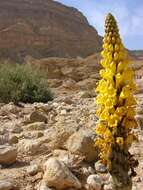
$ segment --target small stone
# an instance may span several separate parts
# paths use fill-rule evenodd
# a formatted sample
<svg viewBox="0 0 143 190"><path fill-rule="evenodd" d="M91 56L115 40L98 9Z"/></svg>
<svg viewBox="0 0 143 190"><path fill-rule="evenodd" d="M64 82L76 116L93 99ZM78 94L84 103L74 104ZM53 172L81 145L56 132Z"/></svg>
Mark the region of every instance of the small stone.
<svg viewBox="0 0 143 190"><path fill-rule="evenodd" d="M13 184L10 182L6 180L0 180L0 190L11 190L13 188Z"/></svg>
<svg viewBox="0 0 143 190"><path fill-rule="evenodd" d="M17 149L15 147L8 145L0 145L0 164L4 165L2 164L8 165L12 164L16 161L17 155Z"/></svg>
<svg viewBox="0 0 143 190"><path fill-rule="evenodd" d="M95 171L90 165L89 167L83 166L81 169L82 173L87 176L88 176L95 173Z"/></svg>
<svg viewBox="0 0 143 190"><path fill-rule="evenodd" d="M98 175L92 174L94 175L90 175L87 179L87 184L89 188L89 189L96 190L101 190L102 188L103 182L100 176Z"/></svg>
<svg viewBox="0 0 143 190"><path fill-rule="evenodd" d="M108 185L104 185L104 190L113 190L112 185L110 184L106 184Z"/></svg>
<svg viewBox="0 0 143 190"><path fill-rule="evenodd" d="M62 115L66 115L67 113L67 111L65 110L61 110L60 114Z"/></svg>
<svg viewBox="0 0 143 190"><path fill-rule="evenodd" d="M52 190L52 189L48 187L44 181L41 181L38 186L38 189L36 190Z"/></svg>
<svg viewBox="0 0 143 190"><path fill-rule="evenodd" d="M39 168L37 164L36 164L29 166L27 169L27 173L33 176L34 174L35 176L38 172Z"/></svg>
<svg viewBox="0 0 143 190"><path fill-rule="evenodd" d="M52 104L54 107L58 107L60 105L56 102L52 102L54 103Z"/></svg>
<svg viewBox="0 0 143 190"><path fill-rule="evenodd" d="M95 169L97 173L106 173L107 171L107 169L104 164L103 164L99 161L98 160L95 164Z"/></svg>
<svg viewBox="0 0 143 190"><path fill-rule="evenodd" d="M9 142L12 146L12 144L17 144L18 142L18 137L14 135L12 136L10 136L9 138Z"/></svg>

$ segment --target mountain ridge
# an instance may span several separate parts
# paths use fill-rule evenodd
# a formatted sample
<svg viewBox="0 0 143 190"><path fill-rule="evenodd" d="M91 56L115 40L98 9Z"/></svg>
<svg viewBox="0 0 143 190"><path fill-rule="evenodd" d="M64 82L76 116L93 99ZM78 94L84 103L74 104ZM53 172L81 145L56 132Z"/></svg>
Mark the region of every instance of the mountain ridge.
<svg viewBox="0 0 143 190"><path fill-rule="evenodd" d="M12 59L22 60L26 55L30 55L37 58L48 57L79 57L77 56L85 57L101 50L101 43L102 37L98 35L97 31L88 22L85 16L79 11L75 8L66 6L58 2L50 0L13 0L1 0L0 3L0 57L9 57Z"/></svg>

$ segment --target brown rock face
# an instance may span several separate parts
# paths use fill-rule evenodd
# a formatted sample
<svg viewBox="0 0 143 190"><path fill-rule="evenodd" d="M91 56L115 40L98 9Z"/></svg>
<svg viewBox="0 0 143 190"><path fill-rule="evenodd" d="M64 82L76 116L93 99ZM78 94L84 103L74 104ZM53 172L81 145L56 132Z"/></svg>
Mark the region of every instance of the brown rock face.
<svg viewBox="0 0 143 190"><path fill-rule="evenodd" d="M37 57L47 57L51 56L58 57L75 57L80 56L84 57L100 50L101 48L101 38L93 27L89 25L87 19L77 9L65 6L57 2L50 0L1 0L0 3L0 57L8 57L19 60L24 57L28 54Z"/></svg>

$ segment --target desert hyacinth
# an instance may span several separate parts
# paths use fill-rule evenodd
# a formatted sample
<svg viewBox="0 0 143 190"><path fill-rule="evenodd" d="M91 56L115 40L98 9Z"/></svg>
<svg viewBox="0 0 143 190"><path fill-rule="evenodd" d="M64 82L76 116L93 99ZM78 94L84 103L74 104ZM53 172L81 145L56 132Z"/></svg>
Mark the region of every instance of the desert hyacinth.
<svg viewBox="0 0 143 190"><path fill-rule="evenodd" d="M129 148L136 137L133 131L137 126L135 118L135 112L134 108L136 103L133 93L136 87L133 80L134 74L132 70L129 66L129 62L126 49L124 47L120 37L118 27L115 18L109 13L106 18L105 25L105 35L103 41L103 50L101 53L102 58L101 63L103 68L100 72L101 79L98 84L96 90L98 94L96 98L97 109L96 114L99 119L96 128L96 133L98 136L96 140L96 144L100 150L100 157L103 163L107 165L109 171L112 176L113 180L113 188L116 190L131 190L132 187L131 176L134 172L133 168L135 167L136 163L132 156L129 152Z"/></svg>

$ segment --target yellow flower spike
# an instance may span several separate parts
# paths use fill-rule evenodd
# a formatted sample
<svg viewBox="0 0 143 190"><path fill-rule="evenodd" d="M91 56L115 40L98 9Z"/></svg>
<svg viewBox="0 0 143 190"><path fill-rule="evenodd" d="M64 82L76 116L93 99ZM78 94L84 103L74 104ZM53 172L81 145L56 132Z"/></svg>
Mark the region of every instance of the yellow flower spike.
<svg viewBox="0 0 143 190"><path fill-rule="evenodd" d="M127 52L124 46L120 37L119 32L115 18L109 13L107 16L105 26L105 35L103 41L103 50L101 54L102 58L100 63L103 68L100 72L101 79L96 89L96 91L98 94L96 98L96 102L99 106L96 112L99 122L96 127L96 135L97 133L96 145L100 150L100 159L106 164L108 168L110 173L116 173L114 177L118 182L118 175L119 171L118 166L124 169L124 165L130 166L128 156L129 148L132 143L135 139L135 137L132 132L137 126L137 123L135 119L135 110L136 101L133 94L136 88L133 78L134 78L134 74L129 64L130 62L127 55ZM118 154L122 155L121 159L117 164L113 161L118 159ZM130 167L124 172L128 175ZM127 175L126 179L130 178ZM127 189L125 188L119 188L122 189ZM123 179L121 175L121 179Z"/></svg>

